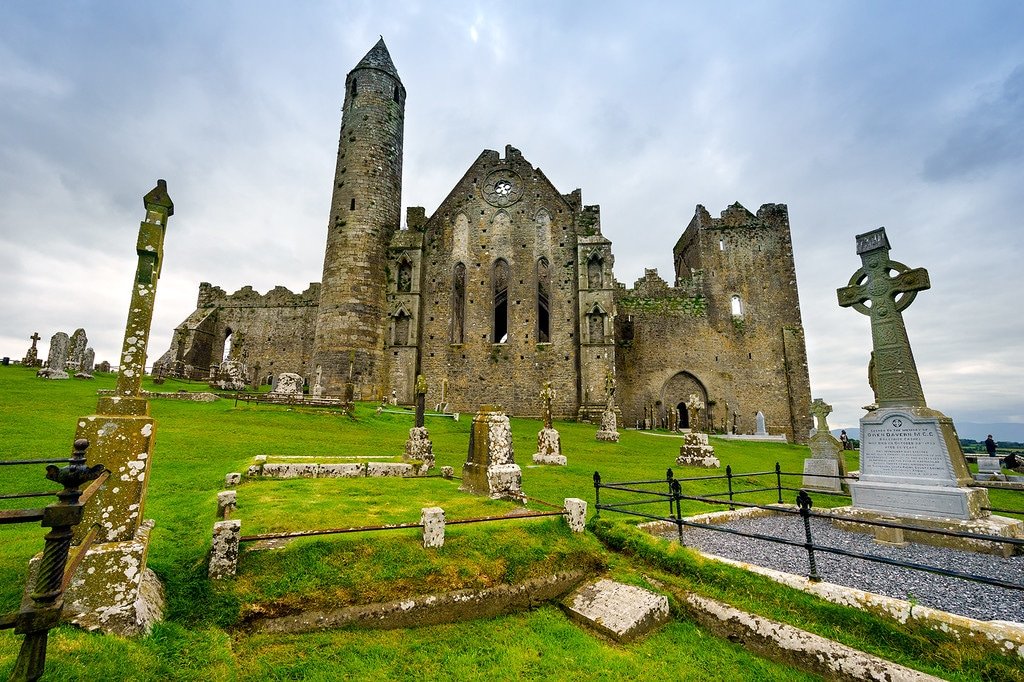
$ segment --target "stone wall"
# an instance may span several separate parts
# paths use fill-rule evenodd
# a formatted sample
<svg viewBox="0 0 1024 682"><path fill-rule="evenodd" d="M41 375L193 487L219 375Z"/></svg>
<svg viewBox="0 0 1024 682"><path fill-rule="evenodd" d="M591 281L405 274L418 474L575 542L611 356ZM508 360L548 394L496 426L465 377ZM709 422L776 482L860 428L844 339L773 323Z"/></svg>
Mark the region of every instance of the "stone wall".
<svg viewBox="0 0 1024 682"><path fill-rule="evenodd" d="M574 417L579 406L578 349L577 233L584 214L578 193L564 196L514 148L508 146L502 159L496 151L484 151L425 224L421 276L422 306L420 340L420 371L430 382L427 404L440 402L441 380L448 381L451 409L469 412L482 404L496 403L517 416L541 414L540 390L545 381L551 381L556 394L551 406L555 416ZM507 265L507 331L506 341L495 338L496 265L500 261ZM548 300L547 341L539 340L538 268L542 258L547 262ZM457 325L452 311L456 300L455 271L458 264L465 266L464 323Z"/></svg>
<svg viewBox="0 0 1024 682"><path fill-rule="evenodd" d="M701 205L675 248L676 286L670 287L650 269L632 290L620 289L616 297L618 316L620 403L626 425L644 417L644 407L653 404L661 417L699 387L709 408L710 422L698 426L706 428L754 433L756 411L764 412L770 433L787 435L792 441L805 442L811 425L809 383L786 206L770 204L762 207L755 216L736 203L715 220ZM733 315L733 297L739 297L739 314Z"/></svg>

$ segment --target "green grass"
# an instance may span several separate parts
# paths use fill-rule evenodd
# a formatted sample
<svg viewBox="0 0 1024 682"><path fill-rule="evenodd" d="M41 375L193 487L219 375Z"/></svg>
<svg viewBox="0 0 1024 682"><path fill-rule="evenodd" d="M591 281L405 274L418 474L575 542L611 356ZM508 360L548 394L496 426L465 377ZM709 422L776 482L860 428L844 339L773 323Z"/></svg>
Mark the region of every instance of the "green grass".
<svg viewBox="0 0 1024 682"><path fill-rule="evenodd" d="M444 549L423 551L416 529L302 539L279 550L242 553L238 578L211 584L205 565L218 492L228 471L245 471L255 455L370 456L395 459L402 453L412 414L375 414L375 405L359 404L352 418L332 409L152 400L156 439L145 517L156 519L148 563L166 585L167 617L149 636L130 641L60 628L52 635L47 679L175 679L188 680L428 678L654 679L658 678L809 679L790 668L757 658L681 619L637 644L613 646L575 627L552 607L471 623L393 631L343 630L296 636L250 634L243 626L250 618L308 608L361 604L444 590L509 583L567 568L607 569L615 578L641 585L654 575L672 591L692 590L952 679L994 679L1017 664L985 647L938 640L924 629L829 604L728 567L700 561L684 549L682 563L668 563L608 538L643 520L624 517L600 536L569 534L559 519L535 519L448 527ZM237 489L243 534L418 521L421 507L442 506L449 519L507 514L517 505L460 494L454 481L431 479L312 479L246 482ZM539 421L512 419L514 444L527 495L559 505L566 496L594 500L592 473L599 470L605 481L661 479L670 465L678 476L701 476L710 472L672 466L682 440L624 430L619 444L597 443L592 424L558 423L568 467L530 467ZM0 367L0 459L67 456L78 417L94 412L97 389L113 387L113 375L101 375L94 381L38 381L28 369ZM40 528L28 524L0 527L0 614L18 607L28 559L43 547ZM719 458L739 473L772 470L777 460L785 471L800 472L808 450L800 446L713 440ZM472 414L459 420L427 418L438 466L454 466L457 476L466 457ZM0 467L0 492L52 488L38 467ZM21 639L6 631L0 632L0 676L8 672ZM685 494L704 494L723 489L722 480L686 483ZM734 479L736 491L773 485L773 476ZM167 391L203 387L170 380L156 388L146 381L145 389ZM815 496L815 506L846 504L842 497ZM761 502L775 501L774 491L737 498ZM686 501L687 512L706 511L708 506ZM856 453L848 453L848 466L857 468ZM652 547L668 543L645 538Z"/></svg>

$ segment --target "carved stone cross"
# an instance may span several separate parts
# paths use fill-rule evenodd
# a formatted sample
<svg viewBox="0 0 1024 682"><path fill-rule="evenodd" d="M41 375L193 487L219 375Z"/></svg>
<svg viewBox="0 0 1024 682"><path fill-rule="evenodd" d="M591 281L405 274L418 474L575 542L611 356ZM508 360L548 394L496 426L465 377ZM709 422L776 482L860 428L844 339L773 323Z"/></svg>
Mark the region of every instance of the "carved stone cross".
<svg viewBox="0 0 1024 682"><path fill-rule="evenodd" d="M544 383L544 387L540 394L542 401L542 416L545 429L552 429L552 422L551 403L554 392L551 387L551 382L549 381Z"/></svg>
<svg viewBox="0 0 1024 682"><path fill-rule="evenodd" d="M428 385L424 376L421 374L417 376L415 386L416 400L415 407L416 411L415 424L416 427L423 427L425 422L425 396L428 389Z"/></svg>
<svg viewBox="0 0 1024 682"><path fill-rule="evenodd" d="M701 431L698 423L700 412L705 406L703 402L697 394L690 394L685 404L688 412L688 420L691 431L697 432Z"/></svg>
<svg viewBox="0 0 1024 682"><path fill-rule="evenodd" d="M827 417L833 410L832 406L824 402L821 398L816 398L811 405L811 414L815 417L817 432L822 433L829 433L829 428L827 422Z"/></svg>
<svg viewBox="0 0 1024 682"><path fill-rule="evenodd" d="M34 332L32 336L30 336L30 340L32 341L32 348L35 349L37 343L41 338L38 334L38 332Z"/></svg>
<svg viewBox="0 0 1024 682"><path fill-rule="evenodd" d="M606 410L614 410L614 395L616 387L615 377L610 369L606 374L605 384L606 394Z"/></svg>
<svg viewBox="0 0 1024 682"><path fill-rule="evenodd" d="M849 307L870 317L875 365L875 376L879 407L908 406L927 407L901 312L910 305L918 292L930 288L928 273L924 268L911 269L905 265L889 258L890 246L883 227L856 237L857 251L862 260L862 267L855 272L847 286L837 290L839 306Z"/></svg>

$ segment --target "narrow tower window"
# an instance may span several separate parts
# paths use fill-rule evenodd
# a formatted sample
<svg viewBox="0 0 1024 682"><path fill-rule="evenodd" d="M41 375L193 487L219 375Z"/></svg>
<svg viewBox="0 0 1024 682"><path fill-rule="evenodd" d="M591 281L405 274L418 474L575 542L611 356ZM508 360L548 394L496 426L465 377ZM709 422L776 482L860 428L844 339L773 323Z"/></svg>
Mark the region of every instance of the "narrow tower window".
<svg viewBox="0 0 1024 682"><path fill-rule="evenodd" d="M720 239L719 242L719 247L720 251L724 251L725 249L724 239Z"/></svg>
<svg viewBox="0 0 1024 682"><path fill-rule="evenodd" d="M460 262L455 265L453 273L452 308L452 322L451 343L460 344L464 342L465 303L466 269L464 264Z"/></svg>
<svg viewBox="0 0 1024 682"><path fill-rule="evenodd" d="M356 206L356 202L355 198L352 198L350 202L350 210L355 210Z"/></svg>
<svg viewBox="0 0 1024 682"><path fill-rule="evenodd" d="M734 295L731 299L731 312L734 317L742 317L743 313L743 308L741 299L738 295Z"/></svg>
<svg viewBox="0 0 1024 682"><path fill-rule="evenodd" d="M353 78L350 85L350 95L354 98L357 94L357 79Z"/></svg>
<svg viewBox="0 0 1024 682"><path fill-rule="evenodd" d="M593 289L598 289L603 288L603 263L599 257L595 254L588 262L587 266L588 288Z"/></svg>
<svg viewBox="0 0 1024 682"><path fill-rule="evenodd" d="M493 274L494 305L493 310L493 330L492 343L505 343L508 339L508 290L509 268L508 264L504 259L499 259L494 263Z"/></svg>
<svg viewBox="0 0 1024 682"><path fill-rule="evenodd" d="M393 101L396 103L400 104L400 89L398 85L396 83L393 93Z"/></svg>
<svg viewBox="0 0 1024 682"><path fill-rule="evenodd" d="M224 361L231 359L232 346L233 342L232 335L233 337L233 330L227 327L226 331L222 353L222 357Z"/></svg>
<svg viewBox="0 0 1024 682"><path fill-rule="evenodd" d="M550 326L549 293L550 282L549 269L549 264L546 258L541 258L537 264L537 342L542 343L550 342Z"/></svg>

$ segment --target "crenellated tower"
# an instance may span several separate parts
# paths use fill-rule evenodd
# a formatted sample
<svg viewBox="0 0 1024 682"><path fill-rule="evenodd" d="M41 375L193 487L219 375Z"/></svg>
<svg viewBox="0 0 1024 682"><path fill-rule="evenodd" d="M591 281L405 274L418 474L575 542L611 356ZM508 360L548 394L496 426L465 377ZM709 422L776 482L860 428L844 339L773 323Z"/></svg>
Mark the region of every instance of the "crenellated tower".
<svg viewBox="0 0 1024 682"><path fill-rule="evenodd" d="M319 308L316 323L310 383L315 393L344 394L346 384L353 383L355 398L372 399L387 381L384 355L388 245L400 223L405 90L382 38L347 75L336 169L328 227Z"/></svg>

